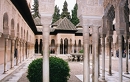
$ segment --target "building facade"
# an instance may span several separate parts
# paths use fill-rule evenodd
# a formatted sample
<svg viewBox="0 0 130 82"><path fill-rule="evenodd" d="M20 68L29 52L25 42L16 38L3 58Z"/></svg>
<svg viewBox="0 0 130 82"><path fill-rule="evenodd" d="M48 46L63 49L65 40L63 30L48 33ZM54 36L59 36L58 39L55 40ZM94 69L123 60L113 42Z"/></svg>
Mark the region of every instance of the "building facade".
<svg viewBox="0 0 130 82"><path fill-rule="evenodd" d="M4 64L2 69L5 70L2 72L6 73L8 69L9 70L15 66L13 65L17 65L33 54L34 54L35 35L36 33L35 29L36 29L35 25L32 18L28 4L26 1L8 0L0 0L0 33L0 64ZM15 58L14 59L14 55L16 52L17 57ZM10 64L11 62L10 66L6 64L9 62ZM30 14L25 14L28 13ZM17 52L16 50L17 48Z"/></svg>

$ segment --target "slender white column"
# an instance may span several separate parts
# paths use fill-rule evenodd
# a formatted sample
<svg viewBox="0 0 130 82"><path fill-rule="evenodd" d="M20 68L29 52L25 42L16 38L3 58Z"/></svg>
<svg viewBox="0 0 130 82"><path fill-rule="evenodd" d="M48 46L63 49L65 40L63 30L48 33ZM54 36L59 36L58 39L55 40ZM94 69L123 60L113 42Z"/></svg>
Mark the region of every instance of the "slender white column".
<svg viewBox="0 0 130 82"><path fill-rule="evenodd" d="M87 26L83 26L83 37L84 51L84 55L83 68L83 72L84 70L83 75L83 82L90 82L90 71L89 58L89 27Z"/></svg>
<svg viewBox="0 0 130 82"><path fill-rule="evenodd" d="M102 82L105 82L105 35L102 34L101 36L102 40L101 39L102 43L101 41L102 47Z"/></svg>
<svg viewBox="0 0 130 82"><path fill-rule="evenodd" d="M11 68L15 67L14 66L14 48L15 42L14 38L12 39L11 40Z"/></svg>
<svg viewBox="0 0 130 82"><path fill-rule="evenodd" d="M119 67L119 82L122 82L123 78L122 80L122 65L123 67L122 60L122 35L118 35L118 39L119 43L118 42L119 48L119 65L118 63Z"/></svg>
<svg viewBox="0 0 130 82"><path fill-rule="evenodd" d="M95 59L95 55L94 57L95 54L94 49L95 44L94 46L94 41L92 41L92 82L94 82L95 70L94 72L95 68L95 61L94 63ZM92 35L92 36L94 40L94 35Z"/></svg>
<svg viewBox="0 0 130 82"><path fill-rule="evenodd" d="M109 76L113 75L112 74L111 70L112 68L112 60L111 56L112 58L111 51L111 45L112 37L110 36L108 36L109 42L109 50L108 48L109 52Z"/></svg>
<svg viewBox="0 0 130 82"><path fill-rule="evenodd" d="M60 54L60 44L57 44L57 55Z"/></svg>
<svg viewBox="0 0 130 82"><path fill-rule="evenodd" d="M43 28L43 45L44 43L43 48L43 82L49 82L49 36L50 30L49 25L44 25Z"/></svg>
<svg viewBox="0 0 130 82"><path fill-rule="evenodd" d="M21 51L19 49L20 45L19 47L20 43L19 45L19 40L17 40L17 55L16 60L16 64L18 67L19 59L19 54L20 56L19 52Z"/></svg>
<svg viewBox="0 0 130 82"><path fill-rule="evenodd" d="M19 52L20 64L22 60L21 56L22 58L21 54L22 56L22 43L20 41L20 48Z"/></svg>
<svg viewBox="0 0 130 82"><path fill-rule="evenodd" d="M93 39L95 44L94 45L94 50L95 54L94 52L95 56L95 68L94 71L95 69L94 73L95 71L94 78L94 82L98 82L98 69L99 61L98 63L99 53L98 47L99 45L99 33L98 29L100 29L96 26L97 27L93 27L93 34L95 38Z"/></svg>
<svg viewBox="0 0 130 82"><path fill-rule="evenodd" d="M129 52L128 47L128 36L127 35L125 36L126 42L126 51L125 49L126 53L126 73L124 74L129 74L129 72L128 67L129 69L128 62L128 53L129 55L128 50Z"/></svg>
<svg viewBox="0 0 130 82"><path fill-rule="evenodd" d="M113 43L113 56L116 57L116 43Z"/></svg>
<svg viewBox="0 0 130 82"><path fill-rule="evenodd" d="M6 35L5 36L5 45L4 58L4 73L8 72L7 71L7 59L8 47L8 37L10 36Z"/></svg>

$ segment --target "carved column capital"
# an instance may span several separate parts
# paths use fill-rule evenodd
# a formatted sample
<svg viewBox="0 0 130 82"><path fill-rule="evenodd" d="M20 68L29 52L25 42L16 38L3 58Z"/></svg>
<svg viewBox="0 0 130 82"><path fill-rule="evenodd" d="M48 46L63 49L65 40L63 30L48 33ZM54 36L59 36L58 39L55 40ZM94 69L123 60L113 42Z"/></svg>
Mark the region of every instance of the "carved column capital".
<svg viewBox="0 0 130 82"><path fill-rule="evenodd" d="M9 39L9 34L4 34L4 38Z"/></svg>
<svg viewBox="0 0 130 82"><path fill-rule="evenodd" d="M0 32L0 38L2 36L2 32Z"/></svg>

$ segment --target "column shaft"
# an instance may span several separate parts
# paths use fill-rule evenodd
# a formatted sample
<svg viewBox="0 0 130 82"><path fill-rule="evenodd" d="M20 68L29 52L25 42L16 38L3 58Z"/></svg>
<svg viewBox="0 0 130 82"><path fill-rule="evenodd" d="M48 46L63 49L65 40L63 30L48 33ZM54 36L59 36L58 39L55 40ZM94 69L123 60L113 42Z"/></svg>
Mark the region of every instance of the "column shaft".
<svg viewBox="0 0 130 82"><path fill-rule="evenodd" d="M43 82L49 82L49 34L50 32L49 25L45 25L43 28L43 45L44 43L43 48Z"/></svg>
<svg viewBox="0 0 130 82"><path fill-rule="evenodd" d="M111 36L109 36L109 50L108 48L109 52L109 74L111 77L112 73L111 71L112 67L112 63L111 56L112 58L111 51Z"/></svg>
<svg viewBox="0 0 130 82"><path fill-rule="evenodd" d="M98 78L99 74L98 75L99 68L98 70L99 61L98 63L99 53L99 48L98 50L99 46L99 34L98 27L93 27L93 37L94 35L93 39L95 44L94 45L94 50L95 62L94 60L95 64L95 68L94 71L95 69L94 73L95 71L94 78L94 82L98 82Z"/></svg>
<svg viewBox="0 0 130 82"><path fill-rule="evenodd" d="M14 66L14 50L15 40L13 38L11 41L11 68L15 67Z"/></svg>
<svg viewBox="0 0 130 82"><path fill-rule="evenodd" d="M105 82L105 37L106 36L102 35L102 82Z"/></svg>
<svg viewBox="0 0 130 82"><path fill-rule="evenodd" d="M129 69L128 64L128 50L129 52L128 47L128 39L126 35L126 48L125 52L126 50L125 56L126 54L126 74L130 74L129 73L128 67Z"/></svg>
<svg viewBox="0 0 130 82"><path fill-rule="evenodd" d="M7 58L8 46L8 38L5 38L5 45L4 58L4 73L6 73L7 69Z"/></svg>
<svg viewBox="0 0 130 82"><path fill-rule="evenodd" d="M120 35L118 36L119 46L119 65L118 63L119 67L119 82L122 82L122 65L123 67L122 60L122 35Z"/></svg>
<svg viewBox="0 0 130 82"><path fill-rule="evenodd" d="M83 33L83 37L84 49L84 55L83 68L83 72L84 70L83 75L83 82L90 82L90 71L89 58L89 27L88 26L84 26L84 28L82 29L84 29Z"/></svg>

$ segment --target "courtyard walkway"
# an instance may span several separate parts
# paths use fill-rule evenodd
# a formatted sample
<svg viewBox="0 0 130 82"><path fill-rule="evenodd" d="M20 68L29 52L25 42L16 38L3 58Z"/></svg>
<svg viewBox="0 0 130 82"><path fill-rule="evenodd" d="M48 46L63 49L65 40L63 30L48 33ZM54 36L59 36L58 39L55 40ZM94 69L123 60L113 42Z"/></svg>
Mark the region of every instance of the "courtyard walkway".
<svg viewBox="0 0 130 82"><path fill-rule="evenodd" d="M5 74L1 73L4 71L0 70L0 82L29 82L26 76L27 76L27 68L30 62L34 59L40 57L38 56L35 57L32 57L28 59L27 59L22 63L18 65L20 66L15 66L14 69L13 69L9 71ZM82 82L83 78L83 62L69 62L70 70L71 68L70 75L71 75L68 81L69 82ZM108 57L107 55L105 61L106 67L105 65L106 71L106 78L107 82L118 82L119 77L118 79L119 74L118 73L118 58L116 58L112 57L112 71L113 75L112 76L108 76L108 68L109 64ZM130 74L127 75L123 73L123 82L130 82ZM124 57L123 59L123 72L125 72L125 61L126 61ZM129 72L130 70L130 58L129 60ZM90 68L92 68L91 65L92 67L92 62L90 65ZM101 63L102 59L100 62L100 66L101 65ZM101 66L100 69L100 73L102 69L101 70ZM91 69L90 72L91 74ZM0 66L2 66L1 64ZM90 76L91 78L91 75ZM7 76L9 77L6 77ZM5 77L7 78L4 78Z"/></svg>

